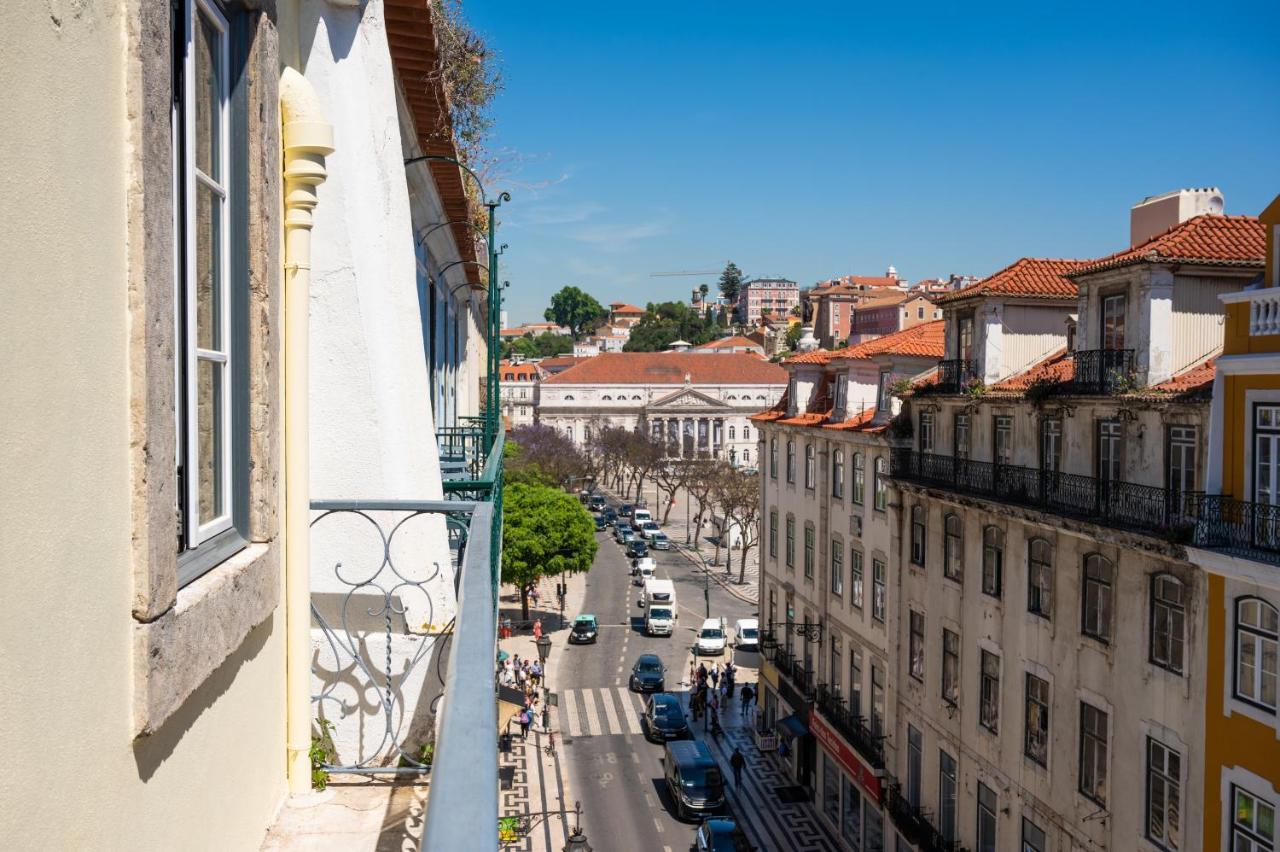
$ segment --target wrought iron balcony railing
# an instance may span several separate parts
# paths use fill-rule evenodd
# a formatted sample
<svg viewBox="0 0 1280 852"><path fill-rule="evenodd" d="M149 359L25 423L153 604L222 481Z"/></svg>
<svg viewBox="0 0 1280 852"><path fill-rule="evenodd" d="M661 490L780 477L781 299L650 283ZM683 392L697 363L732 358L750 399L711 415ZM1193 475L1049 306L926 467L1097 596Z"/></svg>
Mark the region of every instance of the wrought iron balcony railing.
<svg viewBox="0 0 1280 852"><path fill-rule="evenodd" d="M1195 520L1194 542L1197 546L1224 551L1257 561L1280 564L1280 506L1240 500L1230 496L1218 495L1196 495L1193 501Z"/></svg>
<svg viewBox="0 0 1280 852"><path fill-rule="evenodd" d="M938 381L935 389L940 393L958 393L962 391L972 382L978 378L976 362L969 359L950 359L938 361Z"/></svg>
<svg viewBox="0 0 1280 852"><path fill-rule="evenodd" d="M1074 353L1074 377L1071 384L1072 393L1102 395L1120 392L1130 389L1134 379L1134 349L1097 349L1093 350L1079 350Z"/></svg>
<svg viewBox="0 0 1280 852"><path fill-rule="evenodd" d="M811 699L816 693L817 686L812 666L806 666L804 660L787 651L785 646L774 646L771 653L767 651L766 655L774 665L780 675L788 679L801 695Z"/></svg>
<svg viewBox="0 0 1280 852"><path fill-rule="evenodd" d="M1060 515L1079 518L1114 527L1156 533L1165 538L1182 538L1189 540L1195 520L1194 513L1196 496L1159 487L1073 474L897 449L891 455L890 474L893 478L1050 511Z"/></svg>
<svg viewBox="0 0 1280 852"><path fill-rule="evenodd" d="M948 841L930 821L922 808L912 804L903 794L899 784L894 783L887 786L885 792L885 804L890 816L898 830L911 844L922 852L964 852L958 841Z"/></svg>
<svg viewBox="0 0 1280 852"><path fill-rule="evenodd" d="M853 713L844 699L836 691L832 691L826 684L820 684L817 689L816 705L819 711L844 738L851 744L873 769L883 770L885 765L883 738L873 735L864 718Z"/></svg>

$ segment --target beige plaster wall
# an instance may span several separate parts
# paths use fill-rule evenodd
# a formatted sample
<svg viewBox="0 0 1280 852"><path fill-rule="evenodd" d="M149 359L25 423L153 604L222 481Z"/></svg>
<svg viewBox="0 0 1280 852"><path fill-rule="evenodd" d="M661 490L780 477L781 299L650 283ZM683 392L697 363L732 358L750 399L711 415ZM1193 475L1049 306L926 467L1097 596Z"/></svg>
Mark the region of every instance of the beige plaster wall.
<svg viewBox="0 0 1280 852"><path fill-rule="evenodd" d="M0 387L0 545L3 549L6 616L0 623L0 675L9 687L0 708L0 749L13 769L0 780L0 833L9 849L255 849L284 792L283 633L278 614L261 625L152 737L133 739L132 554L127 200L131 191L126 55L133 3L52 1L0 4L0 56L4 56L6 133L0 147L0 349L6 372Z"/></svg>

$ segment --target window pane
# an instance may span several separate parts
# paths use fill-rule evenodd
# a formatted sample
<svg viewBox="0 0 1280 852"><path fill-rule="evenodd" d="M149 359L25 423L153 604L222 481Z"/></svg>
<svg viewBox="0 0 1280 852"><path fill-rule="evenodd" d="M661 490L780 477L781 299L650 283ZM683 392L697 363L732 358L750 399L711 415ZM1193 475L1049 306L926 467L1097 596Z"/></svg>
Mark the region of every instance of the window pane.
<svg viewBox="0 0 1280 852"><path fill-rule="evenodd" d="M222 484L222 472L225 468L223 432L223 402L224 366L219 363L201 359L197 365L197 417L199 518L201 523L207 523L224 513L224 498Z"/></svg>
<svg viewBox="0 0 1280 852"><path fill-rule="evenodd" d="M222 82L223 73L220 49L221 33L203 11L198 11L195 16L194 62L195 66L195 143L196 167L216 181L221 181L220 153Z"/></svg>
<svg viewBox="0 0 1280 852"><path fill-rule="evenodd" d="M222 199L205 184L197 182L195 283L196 291L196 345L202 349L222 350L221 332L223 291L223 271L221 267L221 213Z"/></svg>

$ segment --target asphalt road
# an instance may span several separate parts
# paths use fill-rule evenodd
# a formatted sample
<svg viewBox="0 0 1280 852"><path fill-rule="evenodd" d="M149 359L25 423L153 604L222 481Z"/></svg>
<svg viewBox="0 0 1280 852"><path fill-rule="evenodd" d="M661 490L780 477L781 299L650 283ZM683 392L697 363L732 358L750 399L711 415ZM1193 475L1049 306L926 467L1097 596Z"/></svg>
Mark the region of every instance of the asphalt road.
<svg viewBox="0 0 1280 852"><path fill-rule="evenodd" d="M677 820L663 780L662 747L630 728L622 700L631 700L640 715L643 701L628 691L629 671L640 653L657 653L667 667L666 691L679 695L687 708L686 684L695 632L705 616L703 575L678 551L653 552L658 564L656 576L672 579L676 589L679 621L671 637L644 637L638 587L631 583L630 563L612 537L612 529L597 533L600 549L587 578L583 612L596 615L601 626L596 644L568 646L558 668L559 683L549 685L560 695L561 747L575 797L582 802L582 827L593 848L606 852L613 850L684 852L692 843L697 824ZM735 619L755 616L754 607L728 594L718 584L710 582L711 616L725 618L731 630ZM754 668L758 665L758 654L743 652L735 662Z"/></svg>

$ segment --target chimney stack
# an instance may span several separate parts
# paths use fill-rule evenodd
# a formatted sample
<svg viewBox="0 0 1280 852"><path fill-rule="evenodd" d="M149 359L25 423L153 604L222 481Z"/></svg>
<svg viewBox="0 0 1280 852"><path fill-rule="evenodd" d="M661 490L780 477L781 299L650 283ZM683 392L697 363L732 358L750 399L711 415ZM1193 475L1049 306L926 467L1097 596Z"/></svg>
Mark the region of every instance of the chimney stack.
<svg viewBox="0 0 1280 852"><path fill-rule="evenodd" d="M1183 222L1201 214L1222 215L1224 211L1224 199L1221 190L1215 187L1176 190L1162 195L1148 197L1131 207L1131 248L1141 244Z"/></svg>

